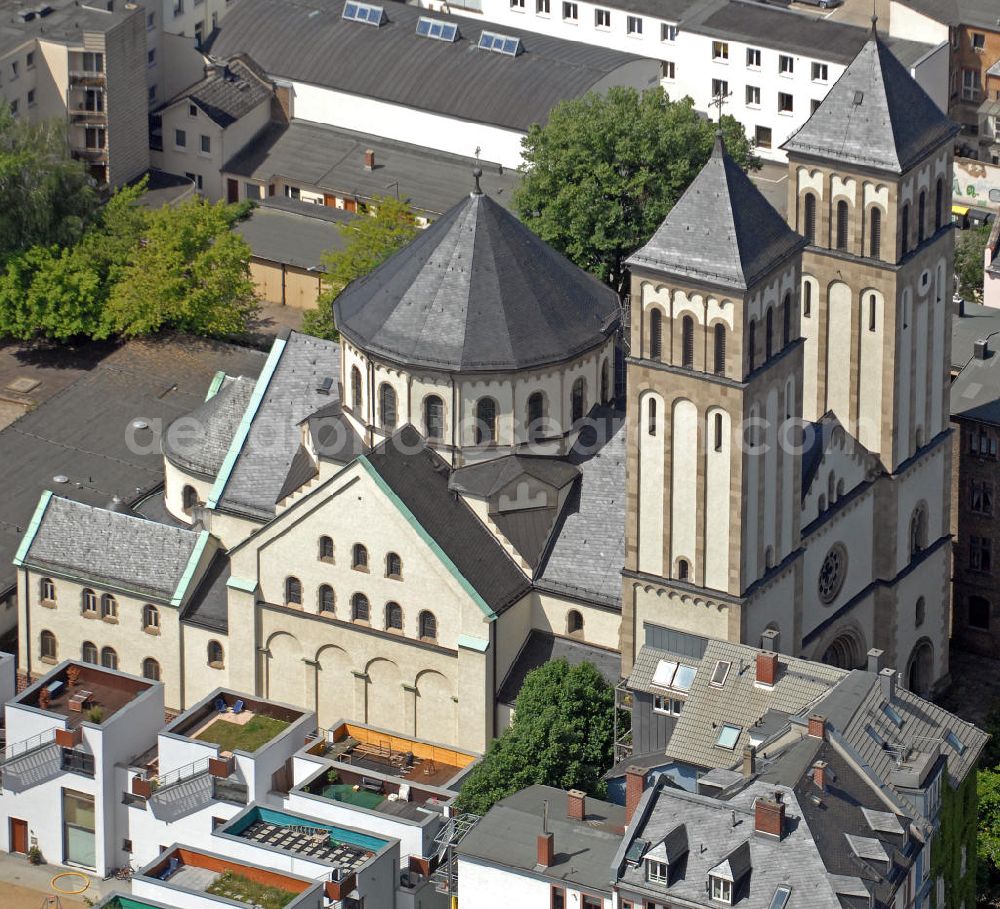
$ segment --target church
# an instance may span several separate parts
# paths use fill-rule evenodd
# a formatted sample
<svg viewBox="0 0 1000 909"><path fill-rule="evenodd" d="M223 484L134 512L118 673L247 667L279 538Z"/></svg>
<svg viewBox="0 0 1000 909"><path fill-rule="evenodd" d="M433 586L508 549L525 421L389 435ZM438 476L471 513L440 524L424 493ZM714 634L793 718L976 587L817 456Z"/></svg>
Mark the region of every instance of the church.
<svg viewBox="0 0 1000 909"><path fill-rule="evenodd" d="M627 301L551 249L478 187L401 251L336 298L337 344L290 331L278 337L258 379L218 374L201 406L162 434L166 485L156 500L98 509L45 493L17 552L21 667L34 675L65 658L78 658L164 681L167 707L180 710L219 685L316 710L322 727L344 718L479 752L505 727L524 674L553 655L594 661L613 683L634 674L646 651L700 658L710 638L739 642L853 669L876 647L908 687L924 695L947 681L950 447L945 397L953 250L949 175L955 129L874 33L807 123L788 142L788 219L780 217L717 141L710 160L647 244L630 258L631 289Z"/></svg>

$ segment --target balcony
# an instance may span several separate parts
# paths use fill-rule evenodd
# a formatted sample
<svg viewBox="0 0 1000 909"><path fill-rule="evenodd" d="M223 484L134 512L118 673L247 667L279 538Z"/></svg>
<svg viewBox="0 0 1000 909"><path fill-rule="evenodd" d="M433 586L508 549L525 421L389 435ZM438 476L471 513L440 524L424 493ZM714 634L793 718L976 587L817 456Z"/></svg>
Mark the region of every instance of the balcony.
<svg viewBox="0 0 1000 909"><path fill-rule="evenodd" d="M107 112L104 110L98 110L79 108L70 111L69 115L71 122L85 125L94 124L107 124Z"/></svg>
<svg viewBox="0 0 1000 909"><path fill-rule="evenodd" d="M72 155L78 159L93 164L106 164L108 160L108 156L107 149L91 148L81 148L75 147L71 149Z"/></svg>
<svg viewBox="0 0 1000 909"><path fill-rule="evenodd" d="M103 86L106 82L106 73L100 71L79 69L81 70L70 70L69 75L70 86Z"/></svg>

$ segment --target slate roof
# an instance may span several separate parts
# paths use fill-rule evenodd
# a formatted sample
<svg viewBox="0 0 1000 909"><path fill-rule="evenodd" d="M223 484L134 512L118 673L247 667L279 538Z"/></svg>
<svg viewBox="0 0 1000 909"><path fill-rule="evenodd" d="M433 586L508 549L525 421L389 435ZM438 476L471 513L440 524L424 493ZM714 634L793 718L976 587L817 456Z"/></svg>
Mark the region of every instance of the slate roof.
<svg viewBox="0 0 1000 909"><path fill-rule="evenodd" d="M357 432L354 426L342 411L341 402L337 400L319 409L307 418L308 427L314 450L321 458L326 458L342 463L347 463L362 454L366 453L369 449Z"/></svg>
<svg viewBox="0 0 1000 909"><path fill-rule="evenodd" d="M247 241L254 258L320 272L326 271L321 259L324 253L343 249L346 244L338 226L356 220L356 216L333 207L282 198L270 198L253 210L249 217L237 223L233 229Z"/></svg>
<svg viewBox="0 0 1000 909"><path fill-rule="evenodd" d="M747 289L783 260L803 247L806 241L793 231L726 151L720 134L717 138L711 157L645 246L628 258L630 264L741 290Z"/></svg>
<svg viewBox="0 0 1000 909"><path fill-rule="evenodd" d="M1000 26L997 21L1000 17L994 0L899 0L903 5L911 8L934 20L952 25L976 25L995 31L1000 31Z"/></svg>
<svg viewBox="0 0 1000 909"><path fill-rule="evenodd" d="M536 573L536 586L542 589L578 597L608 606L621 608L621 574L625 553L625 421L622 412L604 411L596 415L601 418L582 433L573 455L579 465L580 475L576 488L570 492L552 532L550 545Z"/></svg>
<svg viewBox="0 0 1000 909"><path fill-rule="evenodd" d="M262 374L257 387L263 394L255 413L248 412L243 419L250 419L249 430L237 456L219 501L219 507L263 521L274 517L276 501L301 443L300 421L331 401L337 393L340 370L340 346L293 330L287 336L270 379ZM316 386L328 376L335 379L331 395L320 393Z"/></svg>
<svg viewBox="0 0 1000 909"><path fill-rule="evenodd" d="M971 358L952 383L950 389L950 404L952 417L959 417L1000 426L1000 338L994 335L989 340L986 359Z"/></svg>
<svg viewBox="0 0 1000 909"><path fill-rule="evenodd" d="M226 585L231 575L231 569L229 557L225 552L219 551L204 573L182 615L182 620L186 623L228 635L228 590Z"/></svg>
<svg viewBox="0 0 1000 909"><path fill-rule="evenodd" d="M453 155L420 146L294 118L290 123L273 123L258 135L222 167L223 172L266 183L280 177L293 184L347 197L370 198L396 192L417 210L431 216L440 215L464 199L472 184L472 171L477 165L475 158ZM506 207L511 205L512 192L521 180L518 171L480 163L484 171L481 184L485 192ZM375 153L375 169L369 170L364 167L364 153L367 149Z"/></svg>
<svg viewBox="0 0 1000 909"><path fill-rule="evenodd" d="M538 563L549 540L558 511L553 505L539 508L521 509L514 511L490 514L491 519L525 562L533 568L537 567Z"/></svg>
<svg viewBox="0 0 1000 909"><path fill-rule="evenodd" d="M618 294L551 248L487 195L472 193L374 271L350 284L334 301L335 323L343 335L367 353L410 366L460 372L520 370L560 362L592 349L611 335L619 321Z"/></svg>
<svg viewBox="0 0 1000 909"><path fill-rule="evenodd" d="M873 34L831 89L807 122L781 146L789 153L816 156L853 165L872 167L898 174L904 173L933 149L956 134L960 128L948 119L877 35Z"/></svg>
<svg viewBox="0 0 1000 909"><path fill-rule="evenodd" d="M555 458L512 454L459 468L452 473L448 488L485 498L491 497L520 477L526 475L536 478L541 482L560 489L579 476L579 469L566 461Z"/></svg>
<svg viewBox="0 0 1000 909"><path fill-rule="evenodd" d="M163 440L163 453L170 462L181 469L214 479L220 467L249 402L256 381L251 377L240 376L235 378L227 377L218 392L189 414L183 416L168 428Z"/></svg>
<svg viewBox="0 0 1000 909"><path fill-rule="evenodd" d="M285 498L300 488L319 473L318 467L307 449L301 443L289 467L288 473L283 484L276 497L276 503L280 502Z"/></svg>
<svg viewBox="0 0 1000 909"><path fill-rule="evenodd" d="M526 132L531 124L545 122L552 107L561 101L576 98L597 87L618 82L644 87L659 65L625 53L504 27L492 29L521 39L523 50L516 58L476 48L484 24L481 20L451 15L446 20L458 23L460 36L454 43L419 37L415 29L420 16L445 17L398 3L385 4L385 21L379 28L342 19L343 0L241 0L221 21L208 51L220 59L242 52L248 54L270 75L413 108Z"/></svg>
<svg viewBox="0 0 1000 909"><path fill-rule="evenodd" d="M251 63L238 57L217 66L200 81L189 87L165 104L165 108L184 101L196 104L211 120L224 129L245 116L272 97L272 88L260 71Z"/></svg>
<svg viewBox="0 0 1000 909"><path fill-rule="evenodd" d="M368 463L409 510L420 525L441 548L484 601L498 614L518 601L531 588L528 580L496 539L465 502L448 492L449 467L446 462L424 444L423 437L408 424L365 456Z"/></svg>
<svg viewBox="0 0 1000 909"><path fill-rule="evenodd" d="M622 837L614 831L624 826L624 808L589 797L586 801L586 819L582 822L569 819L566 813L567 793L549 786L532 785L496 803L456 848L459 859L475 859L489 865L523 870L550 880L571 883L590 892L610 893L609 871ZM544 869L537 869L537 837L542 829L543 805L547 802L549 831L554 834L555 864Z"/></svg>
<svg viewBox="0 0 1000 909"><path fill-rule="evenodd" d="M49 570L79 578L165 599L171 598L177 589L199 540L200 532L170 526L53 496L50 500L23 562L39 571Z"/></svg>

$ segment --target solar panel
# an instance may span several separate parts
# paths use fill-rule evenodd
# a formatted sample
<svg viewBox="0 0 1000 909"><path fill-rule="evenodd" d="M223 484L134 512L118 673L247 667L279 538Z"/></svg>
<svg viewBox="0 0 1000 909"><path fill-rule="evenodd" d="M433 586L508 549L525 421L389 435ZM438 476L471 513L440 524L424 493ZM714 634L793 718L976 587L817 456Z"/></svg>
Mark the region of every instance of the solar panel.
<svg viewBox="0 0 1000 909"><path fill-rule="evenodd" d="M450 43L456 41L458 37L458 27L456 23L446 22L425 17L421 17L418 21L416 31L419 36L432 38Z"/></svg>
<svg viewBox="0 0 1000 909"><path fill-rule="evenodd" d="M361 2L357 0L348 0L344 7L342 18L376 26L381 26L384 16L384 11L383 7Z"/></svg>
<svg viewBox="0 0 1000 909"><path fill-rule="evenodd" d="M484 30L481 34L480 40L478 45L480 49L486 50L510 56L516 56L521 50L520 43L520 39L496 33L489 32Z"/></svg>

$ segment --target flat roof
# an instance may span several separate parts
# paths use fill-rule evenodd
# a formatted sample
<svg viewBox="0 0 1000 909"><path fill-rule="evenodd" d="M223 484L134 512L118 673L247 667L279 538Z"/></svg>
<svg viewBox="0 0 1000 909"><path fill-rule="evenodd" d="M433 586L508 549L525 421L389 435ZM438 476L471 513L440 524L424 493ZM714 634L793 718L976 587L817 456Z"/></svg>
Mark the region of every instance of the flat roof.
<svg viewBox="0 0 1000 909"><path fill-rule="evenodd" d="M132 15L143 15L140 7L128 5L124 3L112 4L83 3L78 0L46 0L46 3L28 2L7 2L0 5L0 55L4 55L28 41L38 39L61 44L78 45L82 52L85 33L104 33L116 27ZM42 15L43 10L49 11Z"/></svg>
<svg viewBox="0 0 1000 909"><path fill-rule="evenodd" d="M305 712L287 705L256 698L228 690L217 690L200 702L182 713L163 729L164 733L220 745L226 750L255 751L283 733L288 726L304 716ZM225 745L241 741L256 743L256 747L241 748L238 744L228 750ZM239 712L234 711L239 704Z"/></svg>
<svg viewBox="0 0 1000 909"><path fill-rule="evenodd" d="M75 728L85 721L98 722L89 719L90 711L98 707L102 712L101 722L105 722L156 683L83 662L69 661L47 674L15 699L14 704L33 707L66 719L68 728ZM43 690L49 691L48 706L42 709L40 702ZM78 676L74 683L70 681L70 669L75 670Z"/></svg>
<svg viewBox="0 0 1000 909"><path fill-rule="evenodd" d="M244 238L250 247L254 258L322 273L326 270L322 260L325 253L342 250L347 244L338 226L355 221L357 216L329 206L285 199L268 200L254 210L248 218L234 225L233 230Z"/></svg>

